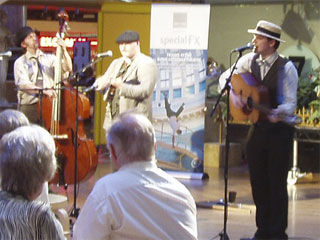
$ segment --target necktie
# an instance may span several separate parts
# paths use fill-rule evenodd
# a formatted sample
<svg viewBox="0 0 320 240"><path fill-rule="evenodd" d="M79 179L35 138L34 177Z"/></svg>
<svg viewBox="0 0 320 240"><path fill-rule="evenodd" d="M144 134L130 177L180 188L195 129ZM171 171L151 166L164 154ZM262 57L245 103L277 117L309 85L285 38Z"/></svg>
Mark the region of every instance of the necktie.
<svg viewBox="0 0 320 240"><path fill-rule="evenodd" d="M257 58L256 61L256 63L260 66L264 65L266 61L263 59Z"/></svg>
<svg viewBox="0 0 320 240"><path fill-rule="evenodd" d="M130 65L125 61L124 61L121 66L119 71L116 77L116 78L118 77L122 77L126 72Z"/></svg>
<svg viewBox="0 0 320 240"><path fill-rule="evenodd" d="M125 60L122 64L118 73L116 76L116 78L124 76L124 75L129 67L131 65L129 64L128 64ZM109 90L107 96L107 101L112 102L116 93L116 89L117 90L113 85L110 85Z"/></svg>
<svg viewBox="0 0 320 240"><path fill-rule="evenodd" d="M43 88L43 75L42 71L41 66L37 57L33 57L30 59L34 59L36 63L37 67L36 80L36 86L41 87L39 88Z"/></svg>
<svg viewBox="0 0 320 240"><path fill-rule="evenodd" d="M269 65L269 64L266 60L262 59L258 59L260 58L256 59L256 63L260 66L260 72L262 81L263 80L267 72L267 68Z"/></svg>

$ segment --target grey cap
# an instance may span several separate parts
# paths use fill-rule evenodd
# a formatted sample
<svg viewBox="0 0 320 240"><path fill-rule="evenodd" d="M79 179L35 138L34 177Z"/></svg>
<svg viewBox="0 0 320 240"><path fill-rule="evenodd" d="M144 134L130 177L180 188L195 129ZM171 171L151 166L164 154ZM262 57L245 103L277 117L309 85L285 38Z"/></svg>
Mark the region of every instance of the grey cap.
<svg viewBox="0 0 320 240"><path fill-rule="evenodd" d="M117 43L126 43L138 41L140 40L139 34L135 31L133 31L127 30L129 31L125 31L121 34L120 34L116 40Z"/></svg>

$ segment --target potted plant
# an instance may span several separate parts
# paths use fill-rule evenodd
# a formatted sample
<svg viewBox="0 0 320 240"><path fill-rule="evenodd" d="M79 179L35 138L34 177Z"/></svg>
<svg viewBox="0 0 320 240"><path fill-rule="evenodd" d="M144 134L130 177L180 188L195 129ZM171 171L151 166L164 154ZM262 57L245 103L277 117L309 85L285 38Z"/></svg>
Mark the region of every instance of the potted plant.
<svg viewBox="0 0 320 240"><path fill-rule="evenodd" d="M320 68L316 68L318 69L312 71L307 77L303 77L299 79L299 83L297 93L297 104L298 114L305 118L303 122L314 125L319 124L320 116Z"/></svg>

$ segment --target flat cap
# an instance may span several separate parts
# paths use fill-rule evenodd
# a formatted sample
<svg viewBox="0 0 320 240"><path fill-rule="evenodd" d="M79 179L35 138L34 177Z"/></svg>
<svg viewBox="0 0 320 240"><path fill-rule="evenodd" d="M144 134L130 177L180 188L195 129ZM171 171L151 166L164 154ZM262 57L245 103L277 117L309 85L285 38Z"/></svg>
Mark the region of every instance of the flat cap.
<svg viewBox="0 0 320 240"><path fill-rule="evenodd" d="M19 47L21 47L21 44L24 40L30 33L34 32L34 31L31 27L27 26L25 26L21 28L17 31L16 36L16 45Z"/></svg>
<svg viewBox="0 0 320 240"><path fill-rule="evenodd" d="M117 43L126 43L138 41L140 40L139 34L135 31L131 31L127 30L129 31L124 31L124 32L120 34L116 40Z"/></svg>

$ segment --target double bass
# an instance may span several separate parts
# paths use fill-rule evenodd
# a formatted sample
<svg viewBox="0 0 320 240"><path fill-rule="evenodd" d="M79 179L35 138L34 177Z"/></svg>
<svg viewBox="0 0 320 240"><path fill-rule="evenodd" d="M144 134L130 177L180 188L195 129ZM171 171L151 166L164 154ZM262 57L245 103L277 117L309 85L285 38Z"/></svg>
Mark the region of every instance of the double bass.
<svg viewBox="0 0 320 240"><path fill-rule="evenodd" d="M41 112L42 116L43 125L51 134L55 141L57 149L56 153L58 168L57 172L51 183L57 183L64 185L77 183L93 175L97 167L98 159L96 147L94 142L86 137L84 126L84 120L90 117L90 103L88 98L84 95L80 93L66 81L62 81L62 69L61 65L62 55L62 48L58 44L56 51L56 60L54 76L54 88L57 94L55 98L44 96L38 106L38 117ZM67 26L68 15L65 11L61 11L58 16L59 18L59 37L63 38L65 34Z"/></svg>

